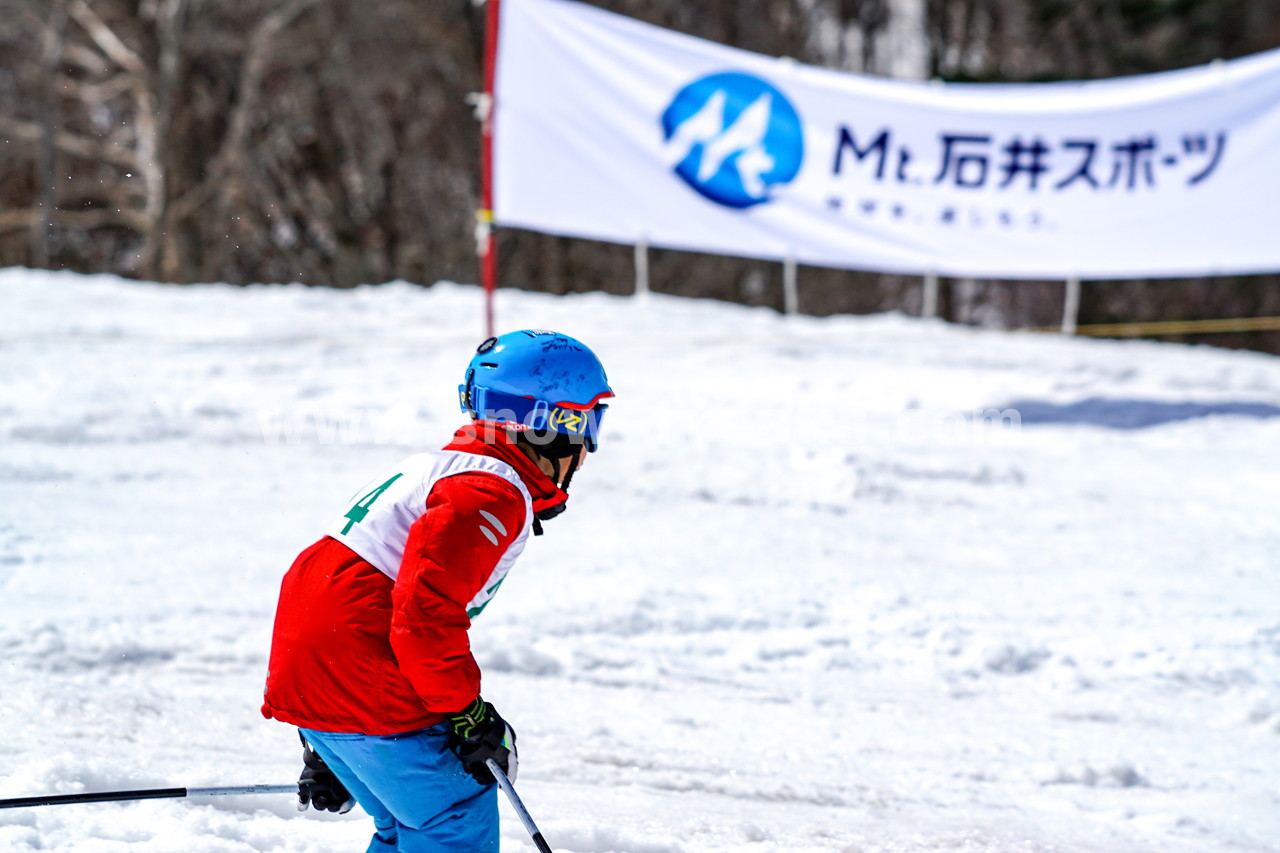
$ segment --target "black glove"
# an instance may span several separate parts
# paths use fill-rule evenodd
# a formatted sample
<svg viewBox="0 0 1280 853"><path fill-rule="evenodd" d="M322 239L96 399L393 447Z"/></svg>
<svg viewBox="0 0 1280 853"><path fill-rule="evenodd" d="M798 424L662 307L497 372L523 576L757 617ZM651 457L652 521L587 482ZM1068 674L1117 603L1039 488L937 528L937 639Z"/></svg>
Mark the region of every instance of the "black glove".
<svg viewBox="0 0 1280 853"><path fill-rule="evenodd" d="M303 739L304 752L303 756L304 768L299 778L298 811L306 811L308 803L318 811L327 811L344 814L354 808L355 800L311 746Z"/></svg>
<svg viewBox="0 0 1280 853"><path fill-rule="evenodd" d="M453 751L463 763L464 769L483 785L492 785L497 781L484 762L492 758L499 766L510 781L515 781L518 765L515 733L497 712L491 704L478 697L473 703L462 711L447 716L446 722L450 730Z"/></svg>

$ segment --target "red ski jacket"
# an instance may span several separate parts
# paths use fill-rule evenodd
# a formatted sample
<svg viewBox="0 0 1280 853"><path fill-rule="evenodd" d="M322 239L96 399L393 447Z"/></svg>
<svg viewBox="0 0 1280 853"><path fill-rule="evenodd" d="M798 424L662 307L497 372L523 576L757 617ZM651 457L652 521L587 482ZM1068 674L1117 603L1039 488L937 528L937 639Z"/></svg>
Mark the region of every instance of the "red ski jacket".
<svg viewBox="0 0 1280 853"><path fill-rule="evenodd" d="M531 521L530 514L565 503L567 496L517 447L507 431L482 422L460 429L443 453L411 456L396 473L360 496L324 537L298 555L282 581L266 681L263 716L321 731L387 735L422 729L442 722L445 714L462 710L480 694L480 673L469 647L470 620L488 601L523 546ZM387 534L374 540L369 531Z"/></svg>

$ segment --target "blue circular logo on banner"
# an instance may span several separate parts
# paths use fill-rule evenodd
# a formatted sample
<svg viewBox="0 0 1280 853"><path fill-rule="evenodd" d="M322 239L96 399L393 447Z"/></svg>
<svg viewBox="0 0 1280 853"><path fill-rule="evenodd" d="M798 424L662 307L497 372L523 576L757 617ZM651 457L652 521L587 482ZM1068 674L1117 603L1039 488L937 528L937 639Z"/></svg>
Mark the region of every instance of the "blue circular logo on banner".
<svg viewBox="0 0 1280 853"><path fill-rule="evenodd" d="M803 157L803 134L800 119L793 105L777 88L757 77L742 73L727 72L710 75L694 81L679 91L661 116L667 153L676 173L695 190L714 202L734 208L745 208L771 200L773 187L789 182L797 176Z"/></svg>

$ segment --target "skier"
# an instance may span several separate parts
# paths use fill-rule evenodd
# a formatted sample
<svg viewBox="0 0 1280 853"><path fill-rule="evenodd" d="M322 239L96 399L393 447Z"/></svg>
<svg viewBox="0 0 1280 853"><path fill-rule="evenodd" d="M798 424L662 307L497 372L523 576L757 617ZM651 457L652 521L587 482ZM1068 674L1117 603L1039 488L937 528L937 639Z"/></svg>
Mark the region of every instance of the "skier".
<svg viewBox="0 0 1280 853"><path fill-rule="evenodd" d="M496 782L484 762L491 758L513 779L518 767L514 732L480 692L480 671L470 651L469 625L491 599L534 531L564 510L571 478L596 445L605 399L613 396L601 363L586 345L560 333L526 330L486 339L470 362L459 390L462 408L472 419L443 450L412 455L362 488L321 539L300 554L283 579L275 621L262 714L298 727L305 747L298 806L346 812L356 801L373 817L376 831L366 853L478 853L499 850Z"/></svg>

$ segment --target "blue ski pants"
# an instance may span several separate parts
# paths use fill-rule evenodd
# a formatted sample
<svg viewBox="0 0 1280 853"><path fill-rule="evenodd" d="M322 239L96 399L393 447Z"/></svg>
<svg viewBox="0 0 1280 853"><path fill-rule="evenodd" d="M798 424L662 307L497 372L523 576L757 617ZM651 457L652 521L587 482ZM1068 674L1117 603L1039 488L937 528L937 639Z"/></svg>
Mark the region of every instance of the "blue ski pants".
<svg viewBox="0 0 1280 853"><path fill-rule="evenodd" d="M467 773L450 748L448 732L443 725L413 732L383 736L301 730L306 739L374 821L376 832L365 853L497 853L499 849L499 829L496 785L483 786Z"/></svg>

